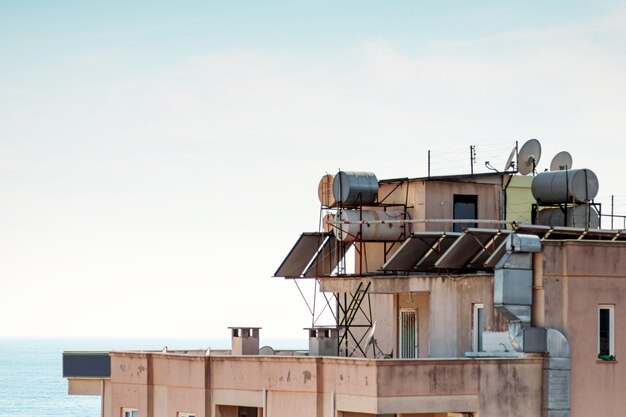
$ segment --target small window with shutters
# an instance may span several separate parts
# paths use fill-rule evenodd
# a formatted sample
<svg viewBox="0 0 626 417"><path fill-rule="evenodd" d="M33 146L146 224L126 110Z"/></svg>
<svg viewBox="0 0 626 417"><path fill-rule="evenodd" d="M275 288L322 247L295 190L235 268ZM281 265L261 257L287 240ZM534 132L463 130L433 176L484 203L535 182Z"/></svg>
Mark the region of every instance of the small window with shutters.
<svg viewBox="0 0 626 417"><path fill-rule="evenodd" d="M418 344L417 309L406 309L404 308L400 310L399 325L399 358L418 358Z"/></svg>

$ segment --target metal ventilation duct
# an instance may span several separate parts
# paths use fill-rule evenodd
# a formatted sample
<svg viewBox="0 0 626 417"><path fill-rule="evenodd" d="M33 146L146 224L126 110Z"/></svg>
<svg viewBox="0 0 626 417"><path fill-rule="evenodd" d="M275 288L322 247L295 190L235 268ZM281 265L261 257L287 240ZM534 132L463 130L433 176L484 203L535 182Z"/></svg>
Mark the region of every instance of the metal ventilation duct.
<svg viewBox="0 0 626 417"><path fill-rule="evenodd" d="M506 238L506 252L497 264L494 276L494 305L509 321L509 333L512 344L516 351L525 353L538 352L548 353L544 363L544 396L543 417L568 417L570 406L570 351L567 339L560 331L551 328L531 327L532 295L533 272L532 267L532 254L541 251L541 241L536 235L511 234Z"/></svg>

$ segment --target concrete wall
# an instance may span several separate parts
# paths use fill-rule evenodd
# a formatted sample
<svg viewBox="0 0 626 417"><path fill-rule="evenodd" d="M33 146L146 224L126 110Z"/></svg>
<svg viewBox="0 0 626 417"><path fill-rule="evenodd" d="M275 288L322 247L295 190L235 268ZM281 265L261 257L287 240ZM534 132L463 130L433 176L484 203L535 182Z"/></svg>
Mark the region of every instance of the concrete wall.
<svg viewBox="0 0 626 417"><path fill-rule="evenodd" d="M611 417L622 416L626 407L626 398L623 394L623 388L626 384L626 367L623 360L626 356L626 332L624 332L626 320L626 243L621 242L543 241L543 282L545 297L545 325L559 329L568 337L571 353L571 417L584 417L592 415ZM598 308L600 304L614 304L615 355L618 361L606 362L598 360Z"/></svg>
<svg viewBox="0 0 626 417"><path fill-rule="evenodd" d="M425 200L425 217L429 219L453 219L453 208L454 194L477 195L477 211L479 219L483 219L496 220L500 219L501 195L501 186L498 184L484 184L464 182L450 182L426 181ZM422 230L431 231L453 231L452 224L444 223L427 223ZM479 224L478 227L485 227L494 228L498 225L490 224Z"/></svg>
<svg viewBox="0 0 626 417"><path fill-rule="evenodd" d="M417 311L418 327L418 357L425 358L430 357L430 294L425 292L421 293L417 293L409 292L409 293L396 294L397 306L394 310L394 324L390 342L395 342L394 357L398 357L399 352L398 337L397 337L399 326L399 311L404 308L414 309Z"/></svg>
<svg viewBox="0 0 626 417"><path fill-rule="evenodd" d="M492 177L476 178L472 180L454 181L432 180L411 180L403 183L398 187L399 182L381 183L379 190L379 200L388 195L384 203L401 204L407 203L409 207L408 211L411 219L453 219L453 194L478 195L478 218L495 220L501 218L500 210L502 197L502 180L500 176L495 175ZM431 224L417 223L411 226L411 232L424 231L452 231L452 225L443 223ZM522 189L526 186L523 180L515 180L513 191L512 203L516 205L518 194L523 200L525 193L518 193L517 187Z"/></svg>
<svg viewBox="0 0 626 417"><path fill-rule="evenodd" d="M196 357L191 360L184 356L151 355L149 361L153 393L154 411L154 417L160 417L175 416L177 412L195 412L197 417L203 417L207 415L205 398L206 372L204 359Z"/></svg>
<svg viewBox="0 0 626 417"><path fill-rule="evenodd" d="M339 293L354 292L359 282L370 283L370 298L372 302L372 319L377 322L376 337L379 345L386 354L392 351L397 357L398 321L399 308L413 307L418 309L419 323L419 357L448 358L463 357L464 353L472 350L472 316L474 303L481 303L485 305L484 314L485 330L494 332L507 330L506 321L493 308L493 275L478 275L438 276L433 275L402 277L379 277L368 279L329 278L321 281L321 291Z"/></svg>
<svg viewBox="0 0 626 417"><path fill-rule="evenodd" d="M149 401L149 392L151 396L150 382L148 378L149 369L148 355L143 353L135 353L121 354L111 353L111 416L115 417L120 416L122 408L136 408L140 416L152 416L152 405Z"/></svg>
<svg viewBox="0 0 626 417"><path fill-rule="evenodd" d="M112 361L111 374L111 400L110 407L112 416L119 416L122 408L137 408L140 416L162 417L176 416L178 412L194 412L197 417L203 417L211 415L206 410L207 403L206 382L206 364L202 357L194 356L187 356L161 355L142 353L122 353L116 352L111 354Z"/></svg>
<svg viewBox="0 0 626 417"><path fill-rule="evenodd" d="M133 352L116 352L111 354L112 366L110 406L108 416L119 416L123 407L137 408L141 417L174 416L180 411L190 412L200 416L234 417L238 406L259 408L259 414L274 417L335 417L335 412L375 414L467 412L479 412L482 417L539 415L534 412L542 407L540 393L543 358L485 360L467 359L441 360L378 360L318 357L217 356L213 357Z"/></svg>
<svg viewBox="0 0 626 417"><path fill-rule="evenodd" d="M425 181L421 180L407 180L400 182L394 182L390 183L386 182L380 184L379 189L379 200L387 197L384 201L385 204L407 204L409 217L413 219L424 219L426 214L425 207ZM409 232L423 230L422 226L418 226L414 223L410 228ZM397 210L401 208L391 208Z"/></svg>

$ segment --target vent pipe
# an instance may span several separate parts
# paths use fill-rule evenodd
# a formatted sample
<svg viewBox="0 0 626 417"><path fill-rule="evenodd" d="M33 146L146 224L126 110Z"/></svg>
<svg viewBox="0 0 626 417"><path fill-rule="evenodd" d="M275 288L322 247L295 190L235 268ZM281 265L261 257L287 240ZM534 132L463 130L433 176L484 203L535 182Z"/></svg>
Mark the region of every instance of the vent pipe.
<svg viewBox="0 0 626 417"><path fill-rule="evenodd" d="M569 417L570 377L570 351L567 339L559 330L542 327L531 327L533 268L532 258L533 254L541 251L541 241L537 236L513 233L506 238L506 252L497 264L494 275L494 307L507 318L511 342L516 351L526 353L539 352L548 354L544 364L544 384L543 417Z"/></svg>

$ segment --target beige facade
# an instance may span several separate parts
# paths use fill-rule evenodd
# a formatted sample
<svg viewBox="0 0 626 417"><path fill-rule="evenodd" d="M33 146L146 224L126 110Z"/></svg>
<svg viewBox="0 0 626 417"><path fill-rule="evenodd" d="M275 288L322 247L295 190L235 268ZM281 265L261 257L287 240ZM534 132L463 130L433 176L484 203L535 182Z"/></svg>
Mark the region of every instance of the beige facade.
<svg viewBox="0 0 626 417"><path fill-rule="evenodd" d="M363 417L368 416L419 417L496 417L531 416L554 417L621 416L626 408L626 397L620 394L626 381L626 371L620 361L624 354L626 311L626 241L618 239L620 234L594 234L576 230L534 229L521 233L536 233L541 239L540 251L529 254L532 286L531 317L527 325L539 333L550 331L563 336L567 356L558 356L547 343L544 349L521 349L509 328L515 328L494 301L496 281L494 268L430 268L402 273L381 270L411 233L427 232L452 233L454 222L437 220L454 218L454 196L472 196L480 228L495 229L489 243L506 236L515 225L504 221L530 223L530 179L504 174L446 179L393 180L380 182L379 199L384 201L386 210L407 210L407 234L397 242L356 241L355 273L317 277L320 290L342 300L361 296L363 308L355 313L350 337L342 338L336 357L297 356L294 352L269 356L258 356L258 329L232 329L233 343L230 354L194 352L110 352L110 377L96 379L68 377L70 394L103 396L103 417L122 417L122 409L136 409L140 417L284 417ZM611 312L610 343L614 360L599 360L599 309ZM478 248L495 257L499 249L480 240ZM354 340L375 346L364 358ZM338 321L352 314L344 304L344 310L337 309ZM346 332L345 328L336 328L331 334ZM373 322L377 323L375 333L370 333Z"/></svg>
<svg viewBox="0 0 626 417"><path fill-rule="evenodd" d="M138 409L140 416L177 416L179 412L193 413L197 417L230 415L239 408L250 407L258 410L258 415L318 417L391 414L396 415L422 415L455 413L478 413L482 416L525 415L539 415L541 408L542 357L507 359L390 360L357 359L347 358L264 356L206 356L178 355L174 353L111 352L111 378L107 385L111 395L105 416L119 416L124 408ZM493 383L501 378L512 379L510 384ZM510 414L515 410L527 414ZM489 398L499 398L492 403Z"/></svg>

